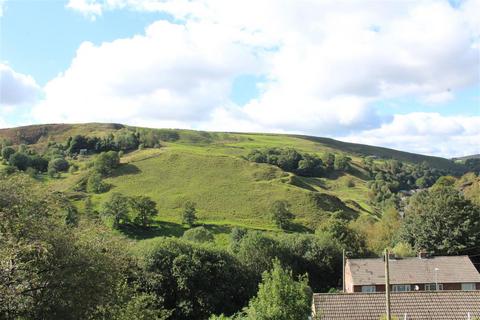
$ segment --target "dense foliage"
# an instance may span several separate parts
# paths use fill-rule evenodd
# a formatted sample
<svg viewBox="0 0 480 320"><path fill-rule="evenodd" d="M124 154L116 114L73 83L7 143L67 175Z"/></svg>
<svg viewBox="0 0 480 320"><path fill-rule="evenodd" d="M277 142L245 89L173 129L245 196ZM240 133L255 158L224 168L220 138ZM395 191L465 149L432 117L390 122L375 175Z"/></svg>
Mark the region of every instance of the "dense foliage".
<svg viewBox="0 0 480 320"><path fill-rule="evenodd" d="M288 172L292 172L304 176L320 176L325 172L325 168L321 159L314 155L300 153L294 149L289 149L269 148L271 149L259 150L254 150L246 156L248 160L259 163L266 163L277 166L283 170Z"/></svg>
<svg viewBox="0 0 480 320"><path fill-rule="evenodd" d="M480 207L475 205L456 190L451 187L446 187L440 186L426 191L421 192L412 197L405 213L406 216L401 235L401 238L412 245L416 250L423 249L436 254L455 254L476 253L480 247Z"/></svg>
<svg viewBox="0 0 480 320"><path fill-rule="evenodd" d="M22 175L0 180L0 319L125 319L124 313L137 314L150 308L144 304L141 311L130 303L143 299L141 293L135 293L134 287L124 287L127 278L132 278L133 262L109 235L108 231L86 224L76 227L68 226L65 221L68 215L69 203L61 194L46 195L27 178Z"/></svg>

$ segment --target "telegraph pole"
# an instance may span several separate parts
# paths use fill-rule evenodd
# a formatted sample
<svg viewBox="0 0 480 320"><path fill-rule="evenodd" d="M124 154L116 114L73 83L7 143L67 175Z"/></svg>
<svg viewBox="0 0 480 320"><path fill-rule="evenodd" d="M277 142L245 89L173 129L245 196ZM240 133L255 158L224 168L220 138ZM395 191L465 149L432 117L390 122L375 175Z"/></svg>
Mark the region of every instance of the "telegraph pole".
<svg viewBox="0 0 480 320"><path fill-rule="evenodd" d="M343 261L342 268L343 266L342 273L342 290L344 294L346 292L345 283L345 258L346 252L345 254L345 249L343 249L342 258L342 263Z"/></svg>
<svg viewBox="0 0 480 320"><path fill-rule="evenodd" d="M391 309L390 298L390 285L389 266L389 251L387 248L385 251L385 277L386 281L385 285L386 299L386 310L387 320L391 320L391 312L390 307Z"/></svg>

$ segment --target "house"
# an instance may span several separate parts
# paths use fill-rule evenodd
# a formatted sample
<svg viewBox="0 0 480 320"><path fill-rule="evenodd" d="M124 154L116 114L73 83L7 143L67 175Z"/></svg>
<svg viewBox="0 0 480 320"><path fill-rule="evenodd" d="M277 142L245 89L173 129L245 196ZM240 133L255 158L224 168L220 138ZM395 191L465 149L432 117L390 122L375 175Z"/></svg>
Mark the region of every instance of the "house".
<svg viewBox="0 0 480 320"><path fill-rule="evenodd" d="M414 291L412 292L396 292L391 294L391 309L392 319L405 320L473 320L480 319L480 291ZM380 293L360 293L318 294L314 294L312 306L312 319L319 320L379 320L385 315L386 311L385 293Z"/></svg>
<svg viewBox="0 0 480 320"><path fill-rule="evenodd" d="M391 292L411 291L456 290L480 290L480 275L468 256L446 256L428 257L422 252L418 257L408 258L389 258ZM383 258L374 258L370 259L348 259L345 266L345 292L349 293L360 292L380 292L385 291L385 267Z"/></svg>

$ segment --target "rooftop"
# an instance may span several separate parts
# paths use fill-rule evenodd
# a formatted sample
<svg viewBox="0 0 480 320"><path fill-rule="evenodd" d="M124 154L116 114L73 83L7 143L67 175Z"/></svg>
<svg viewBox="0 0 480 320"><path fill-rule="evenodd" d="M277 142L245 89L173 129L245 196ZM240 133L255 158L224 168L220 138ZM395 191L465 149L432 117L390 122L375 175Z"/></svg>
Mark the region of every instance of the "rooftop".
<svg viewBox="0 0 480 320"><path fill-rule="evenodd" d="M416 292L400 292L391 294L391 307L392 315L401 320L405 319L412 320L462 320L473 319L480 316L480 291L420 291ZM385 293L360 293L342 294L314 294L313 301L316 314L319 320L378 320L386 313L385 308Z"/></svg>
<svg viewBox="0 0 480 320"><path fill-rule="evenodd" d="M465 283L480 282L480 275L471 261L468 256L438 256L440 257L425 258L421 259L417 257L412 258L394 259L390 259L390 284L407 284L430 283ZM347 264L351 272L354 285L362 285L385 284L385 270L383 258L374 258L372 259L348 259Z"/></svg>

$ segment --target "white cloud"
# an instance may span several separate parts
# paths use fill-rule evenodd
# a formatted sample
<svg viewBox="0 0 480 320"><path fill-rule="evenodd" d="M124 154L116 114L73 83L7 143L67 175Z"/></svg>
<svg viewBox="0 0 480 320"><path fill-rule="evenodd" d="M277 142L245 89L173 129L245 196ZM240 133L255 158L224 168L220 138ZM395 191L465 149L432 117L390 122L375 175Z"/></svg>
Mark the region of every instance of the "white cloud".
<svg viewBox="0 0 480 320"><path fill-rule="evenodd" d="M423 97L422 98L423 103L431 105L445 103L453 100L454 99L454 95L450 90L436 93L429 94Z"/></svg>
<svg viewBox="0 0 480 320"><path fill-rule="evenodd" d="M0 106L12 106L25 104L34 102L38 96L40 89L32 76L15 72L12 68L5 64L0 64Z"/></svg>
<svg viewBox="0 0 480 320"><path fill-rule="evenodd" d="M384 124L379 128L368 130L340 138L345 141L364 143L375 145L380 145L402 150L409 150L425 154L450 157L476 154L480 153L480 115L472 117L460 116L443 116L437 113L412 113L404 115L396 115L392 121Z"/></svg>
<svg viewBox="0 0 480 320"><path fill-rule="evenodd" d="M255 73L260 67L258 54L241 44L230 41L228 33L210 24L199 25L194 22L183 25L172 24L164 21L159 21L148 27L144 36L122 39L96 46L87 42L81 45L69 69L48 83L44 89L46 97L33 111L35 117L44 122L59 121L75 122L90 121L116 121L129 122L134 118L136 122L147 121L172 121L190 123L208 120L213 109L225 103L228 99L231 83L237 74L245 73Z"/></svg>
<svg viewBox="0 0 480 320"><path fill-rule="evenodd" d="M66 6L68 8L80 12L85 16L91 19L91 20L95 20L96 16L100 16L101 15L103 10L102 8L102 4L99 3L95 0L69 0L69 1Z"/></svg>
<svg viewBox="0 0 480 320"><path fill-rule="evenodd" d="M158 126L172 126L218 130L297 132L312 134L349 137L356 132L366 142L377 139L378 131L385 127L396 128L402 116L396 116L390 125L378 115L372 104L377 101L404 96L417 98L426 105L450 102L457 90L479 82L478 15L471 13L479 6L480 0L462 2L461 8L454 8L445 1L374 1L367 4L363 1L290 1L284 0L244 1L204 0L70 0L67 6L90 17L101 15L104 11L120 9L165 12L186 24L180 25L162 21L149 26L145 35L103 43L100 47L86 42L79 48L70 68L45 86L46 97L33 111L37 121L52 122L115 121ZM243 106L235 105L229 98L233 80L240 74L263 74L266 80L258 97ZM404 149L423 151L418 144L406 142ZM446 127L470 119L466 117L453 120L448 118ZM409 135L410 130L402 130L414 142L418 135ZM423 121L442 120L432 117L422 117ZM434 148L426 153L438 153ZM425 136L435 134L427 130ZM417 114L410 119L419 119Z"/></svg>

